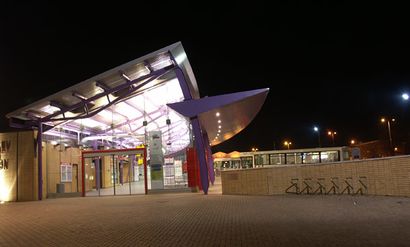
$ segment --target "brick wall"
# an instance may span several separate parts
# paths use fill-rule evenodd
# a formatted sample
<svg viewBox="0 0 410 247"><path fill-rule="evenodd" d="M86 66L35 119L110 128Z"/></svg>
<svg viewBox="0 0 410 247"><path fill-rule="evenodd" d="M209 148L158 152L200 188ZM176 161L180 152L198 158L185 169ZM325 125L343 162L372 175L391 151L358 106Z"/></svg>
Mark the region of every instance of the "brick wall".
<svg viewBox="0 0 410 247"><path fill-rule="evenodd" d="M402 196L410 196L410 156L396 156L394 157L323 164L291 165L239 170L223 171L221 175L223 194L264 195L274 195L291 193L300 194L358 194L379 195Z"/></svg>

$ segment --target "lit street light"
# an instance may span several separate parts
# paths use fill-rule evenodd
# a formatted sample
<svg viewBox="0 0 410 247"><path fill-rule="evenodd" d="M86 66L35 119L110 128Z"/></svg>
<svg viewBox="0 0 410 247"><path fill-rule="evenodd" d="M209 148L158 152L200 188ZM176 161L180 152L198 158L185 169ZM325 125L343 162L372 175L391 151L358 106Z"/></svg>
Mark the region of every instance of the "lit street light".
<svg viewBox="0 0 410 247"><path fill-rule="evenodd" d="M390 120L385 118L381 118L381 122L383 123L387 122L388 133L389 137L390 149L393 150L393 144L391 132L391 127ZM391 122L395 122L395 119L393 118L392 117Z"/></svg>
<svg viewBox="0 0 410 247"><path fill-rule="evenodd" d="M287 146L288 150L290 149L290 145L293 143L286 141L285 140L284 145Z"/></svg>
<svg viewBox="0 0 410 247"><path fill-rule="evenodd" d="M350 142L351 145L354 145L356 143L354 139L353 138Z"/></svg>
<svg viewBox="0 0 410 247"><path fill-rule="evenodd" d="M321 143L320 136L319 128L317 126L313 126L315 127L313 128L316 133L317 131L318 135L318 141L319 147L321 147Z"/></svg>
<svg viewBox="0 0 410 247"><path fill-rule="evenodd" d="M338 133L335 131L328 131L328 135L331 136L332 140L332 144L335 145L335 143L334 136Z"/></svg>
<svg viewBox="0 0 410 247"><path fill-rule="evenodd" d="M254 152L258 151L258 148L252 148L253 153Z"/></svg>
<svg viewBox="0 0 410 247"><path fill-rule="evenodd" d="M407 93L403 93L402 96L403 100L407 101L408 99L409 101L409 95Z"/></svg>

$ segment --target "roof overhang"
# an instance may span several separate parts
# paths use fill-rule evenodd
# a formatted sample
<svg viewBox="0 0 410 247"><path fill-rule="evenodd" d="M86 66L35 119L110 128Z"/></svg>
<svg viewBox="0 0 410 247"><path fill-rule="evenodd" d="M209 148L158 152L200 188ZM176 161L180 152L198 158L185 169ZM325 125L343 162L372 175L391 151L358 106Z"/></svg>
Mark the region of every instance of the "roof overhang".
<svg viewBox="0 0 410 247"><path fill-rule="evenodd" d="M200 120L201 125L208 135L209 141L211 145L216 145L231 138L245 128L254 118L261 108L267 96L269 89L260 89L209 97L168 104L170 107L184 116L191 118L198 116Z"/></svg>
<svg viewBox="0 0 410 247"><path fill-rule="evenodd" d="M81 134L84 140L99 140L123 143L133 139L140 140L144 138L147 131L160 130L163 134L163 145L170 147L173 153L181 150L189 144L189 118L198 117L203 130L207 133L211 145L215 145L231 138L245 128L257 114L265 100L269 89L261 89L210 97L200 98L197 82L182 45L178 42L117 67L21 108L6 115L12 127L25 128L37 128L41 122L47 135L74 139ZM186 100L182 91L180 82L177 75L177 70L182 71L184 79L187 83L192 100Z"/></svg>
<svg viewBox="0 0 410 247"><path fill-rule="evenodd" d="M121 142L134 138L140 140L144 138L144 131L159 130L163 133L163 146L171 146L174 152L182 149L189 144L189 120L182 117L169 109L165 104L184 100L180 85L176 76L175 70L181 70L188 85L189 91L193 98L199 98L199 91L193 72L181 43L178 42L100 74L82 82L16 110L6 115L9 119L11 127L24 128L37 128L41 122L46 135L74 139L80 131L85 140L104 140Z"/></svg>

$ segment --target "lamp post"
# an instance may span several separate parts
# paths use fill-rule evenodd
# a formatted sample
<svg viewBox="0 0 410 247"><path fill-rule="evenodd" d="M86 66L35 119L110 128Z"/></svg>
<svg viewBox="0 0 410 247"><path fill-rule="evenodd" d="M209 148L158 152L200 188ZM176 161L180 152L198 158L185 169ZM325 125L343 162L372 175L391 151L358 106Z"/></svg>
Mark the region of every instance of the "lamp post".
<svg viewBox="0 0 410 247"><path fill-rule="evenodd" d="M317 131L318 137L318 141L319 147L321 147L321 143L320 136L319 128L317 126L313 126L315 127L313 128L316 133Z"/></svg>
<svg viewBox="0 0 410 247"><path fill-rule="evenodd" d="M328 131L328 135L331 136L333 147L335 144L334 136L338 133L335 131Z"/></svg>
<svg viewBox="0 0 410 247"><path fill-rule="evenodd" d="M391 132L391 128L390 119L385 118L381 118L381 122L383 123L387 122L387 124L389 139L390 149L393 150L393 144ZM393 118L392 117L391 122L395 122L395 119Z"/></svg>
<svg viewBox="0 0 410 247"><path fill-rule="evenodd" d="M285 147L286 145L288 150L290 149L290 145L293 143L286 141L284 143Z"/></svg>
<svg viewBox="0 0 410 247"><path fill-rule="evenodd" d="M256 147L252 148L252 152L253 152L255 153L251 156L253 156L252 163L252 168L255 168L257 164L256 165L257 162L256 161L255 152L258 151L258 148L254 148Z"/></svg>

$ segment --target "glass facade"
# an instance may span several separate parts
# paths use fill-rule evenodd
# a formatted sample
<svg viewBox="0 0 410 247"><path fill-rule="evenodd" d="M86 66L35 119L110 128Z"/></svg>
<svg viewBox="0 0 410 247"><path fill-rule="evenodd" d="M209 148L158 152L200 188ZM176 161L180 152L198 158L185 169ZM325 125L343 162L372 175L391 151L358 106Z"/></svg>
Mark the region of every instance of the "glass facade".
<svg viewBox="0 0 410 247"><path fill-rule="evenodd" d="M143 157L137 153L133 155L119 155L115 154L105 155L101 153L94 156L95 157L84 158L85 178L85 196L92 196L117 195L145 194L144 177L144 169L142 161Z"/></svg>
<svg viewBox="0 0 410 247"><path fill-rule="evenodd" d="M216 168L220 166L221 170L226 169L255 168L268 166L281 165L313 164L337 162L339 161L348 159L348 151L343 147L339 148L334 148L327 150L322 148L320 149L302 150L276 151L250 152L240 153L240 165L238 165L238 161L236 157L234 163L233 159L226 158L222 161L215 159L214 163ZM342 153L344 157L340 157Z"/></svg>

